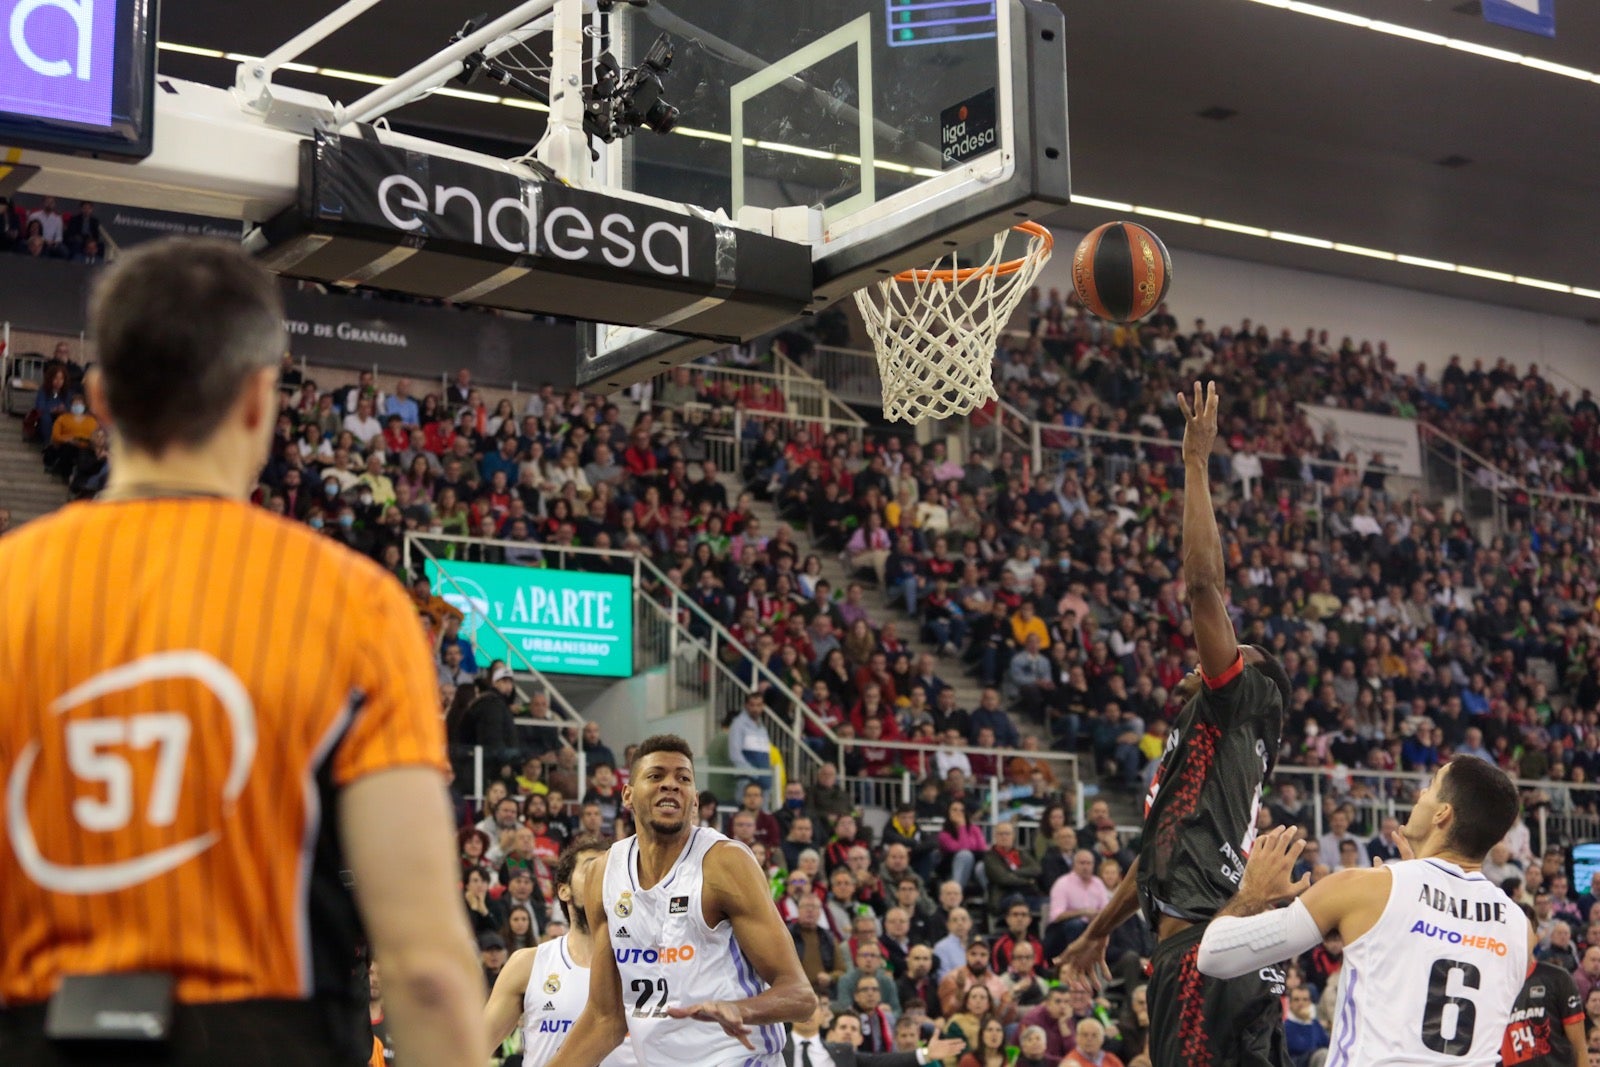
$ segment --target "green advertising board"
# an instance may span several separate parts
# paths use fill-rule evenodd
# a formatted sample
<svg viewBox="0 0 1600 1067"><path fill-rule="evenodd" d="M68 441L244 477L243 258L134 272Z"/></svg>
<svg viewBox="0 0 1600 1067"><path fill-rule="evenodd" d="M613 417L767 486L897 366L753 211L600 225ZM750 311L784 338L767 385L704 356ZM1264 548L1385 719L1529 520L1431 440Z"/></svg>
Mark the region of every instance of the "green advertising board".
<svg viewBox="0 0 1600 1067"><path fill-rule="evenodd" d="M607 574L428 559L424 566L434 592L464 613L461 635L473 643L480 666L499 658L519 670L531 666L543 672L619 677L633 674L633 623L632 578Z"/></svg>

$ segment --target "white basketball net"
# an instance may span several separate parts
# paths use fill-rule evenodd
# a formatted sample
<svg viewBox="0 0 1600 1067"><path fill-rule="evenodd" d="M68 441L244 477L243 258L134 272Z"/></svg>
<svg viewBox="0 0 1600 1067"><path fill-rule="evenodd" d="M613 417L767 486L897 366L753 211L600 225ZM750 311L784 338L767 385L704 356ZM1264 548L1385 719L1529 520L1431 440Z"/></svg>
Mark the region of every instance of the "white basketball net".
<svg viewBox="0 0 1600 1067"><path fill-rule="evenodd" d="M994 237L989 258L974 270L952 262L951 269L909 271L876 283L855 293L855 299L873 341L882 380L883 412L887 420L913 423L964 415L998 397L992 377L992 364L1001 332L1049 259L1053 243L1045 229L1030 227L1004 230ZM1007 262L1004 250L1013 233L1026 234L1029 244L1022 258Z"/></svg>

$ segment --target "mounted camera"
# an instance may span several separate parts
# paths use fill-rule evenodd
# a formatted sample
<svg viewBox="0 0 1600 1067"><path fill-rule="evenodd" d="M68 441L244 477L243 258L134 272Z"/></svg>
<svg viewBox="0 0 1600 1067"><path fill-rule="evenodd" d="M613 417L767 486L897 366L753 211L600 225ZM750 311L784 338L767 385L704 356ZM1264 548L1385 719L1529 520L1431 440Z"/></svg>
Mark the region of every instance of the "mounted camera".
<svg viewBox="0 0 1600 1067"><path fill-rule="evenodd" d="M583 89L584 112L583 127L587 135L610 143L646 128L661 134L672 132L679 120L680 110L665 99L663 79L673 63L674 51L670 38L664 33L656 39L638 65L624 70L610 51L602 54L594 62L594 84ZM481 75L528 98L549 105L550 99L548 83L528 79L480 50L462 58L462 70L454 80L466 86ZM454 44L479 29L488 19L484 14L469 20L451 40ZM646 0L599 0L598 10L608 12L616 5L645 6Z"/></svg>
<svg viewBox="0 0 1600 1067"><path fill-rule="evenodd" d="M604 53L597 59L595 83L585 91L585 131L609 144L644 127L661 134L670 133L678 123L680 111L665 99L662 78L670 69L674 56L671 39L663 33L655 41L637 66L624 70L610 52Z"/></svg>

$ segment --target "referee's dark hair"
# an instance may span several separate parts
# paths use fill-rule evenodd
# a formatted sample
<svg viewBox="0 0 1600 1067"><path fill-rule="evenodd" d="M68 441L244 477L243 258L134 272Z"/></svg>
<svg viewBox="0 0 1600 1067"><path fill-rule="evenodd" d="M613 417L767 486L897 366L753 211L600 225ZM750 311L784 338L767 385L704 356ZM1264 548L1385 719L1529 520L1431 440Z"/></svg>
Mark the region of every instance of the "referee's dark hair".
<svg viewBox="0 0 1600 1067"><path fill-rule="evenodd" d="M214 239L164 238L125 253L99 277L90 301L90 332L117 434L132 447L159 456L175 446L193 448L208 442L226 420L249 376L264 368L276 368L287 349L283 303L275 278L236 244Z"/></svg>
<svg viewBox="0 0 1600 1067"><path fill-rule="evenodd" d="M1458 755L1445 764L1439 771L1438 800L1453 807L1453 816L1447 842L1452 849L1474 861L1479 861L1507 834L1520 814L1521 806L1519 794L1511 779L1494 764L1476 757Z"/></svg>

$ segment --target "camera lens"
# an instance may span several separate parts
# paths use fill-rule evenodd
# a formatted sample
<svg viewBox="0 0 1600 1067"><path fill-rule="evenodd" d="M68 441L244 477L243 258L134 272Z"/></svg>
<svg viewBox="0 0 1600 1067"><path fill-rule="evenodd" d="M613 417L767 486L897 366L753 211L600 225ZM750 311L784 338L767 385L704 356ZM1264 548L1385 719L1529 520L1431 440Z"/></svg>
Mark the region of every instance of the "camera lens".
<svg viewBox="0 0 1600 1067"><path fill-rule="evenodd" d="M659 99L647 110L644 117L646 125L655 132L662 134L670 133L678 124L680 113L679 109Z"/></svg>

